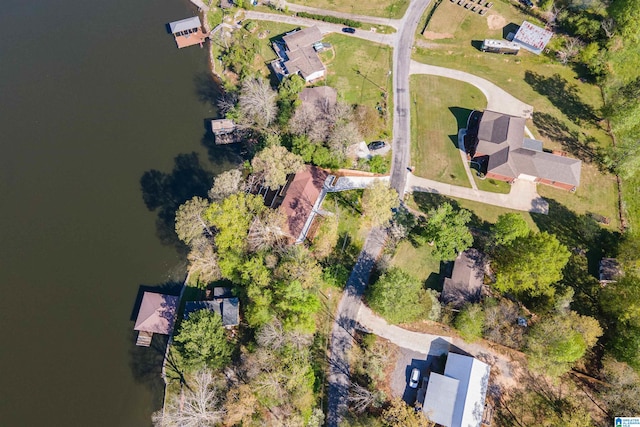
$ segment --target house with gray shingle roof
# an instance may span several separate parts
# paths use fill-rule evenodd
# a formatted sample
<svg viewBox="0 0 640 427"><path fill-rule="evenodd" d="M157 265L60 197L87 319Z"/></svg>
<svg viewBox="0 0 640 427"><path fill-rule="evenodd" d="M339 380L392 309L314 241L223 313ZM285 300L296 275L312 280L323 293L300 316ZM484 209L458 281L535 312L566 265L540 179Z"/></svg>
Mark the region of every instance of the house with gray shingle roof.
<svg viewBox="0 0 640 427"><path fill-rule="evenodd" d="M289 33L281 38L285 45L285 52L280 52L281 57L280 61L283 68L284 75L298 74L308 82L324 77L326 73L326 69L313 46L322 39L322 33L316 25Z"/></svg>
<svg viewBox="0 0 640 427"><path fill-rule="evenodd" d="M517 179L523 179L567 190L574 191L580 183L581 161L579 160L543 151L542 142L524 137L525 118L512 116L487 110L482 113L478 127L475 142L469 153L472 161L480 165L480 169L487 177L513 183Z"/></svg>

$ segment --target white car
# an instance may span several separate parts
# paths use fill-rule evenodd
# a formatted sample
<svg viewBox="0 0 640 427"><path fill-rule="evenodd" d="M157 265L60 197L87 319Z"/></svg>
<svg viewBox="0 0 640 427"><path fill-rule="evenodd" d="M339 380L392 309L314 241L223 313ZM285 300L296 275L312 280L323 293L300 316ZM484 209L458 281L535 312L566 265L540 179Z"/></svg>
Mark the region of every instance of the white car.
<svg viewBox="0 0 640 427"><path fill-rule="evenodd" d="M418 387L419 382L420 378L420 370L417 368L413 368L412 372L411 373L409 383L409 387L414 389Z"/></svg>

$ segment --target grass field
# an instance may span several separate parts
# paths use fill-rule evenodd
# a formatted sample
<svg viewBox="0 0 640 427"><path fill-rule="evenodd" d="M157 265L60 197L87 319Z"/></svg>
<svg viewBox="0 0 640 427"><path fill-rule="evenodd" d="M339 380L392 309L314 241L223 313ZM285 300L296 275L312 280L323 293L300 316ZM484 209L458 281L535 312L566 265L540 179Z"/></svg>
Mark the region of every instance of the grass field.
<svg viewBox="0 0 640 427"><path fill-rule="evenodd" d="M392 67L392 49L386 46L359 39L338 34L331 34L322 40L331 43L335 52L335 56L332 61L327 64L327 84L337 89L340 97L351 104L363 104L373 107L384 102L383 93L388 92L392 96L391 78L390 71Z"/></svg>
<svg viewBox="0 0 640 427"><path fill-rule="evenodd" d="M357 0L293 0L290 2L306 6L335 11L355 14L390 18L397 19L401 18L407 9L409 4L409 0L374 0L366 2L362 2Z"/></svg>
<svg viewBox="0 0 640 427"><path fill-rule="evenodd" d="M491 179L479 179L476 174L476 171L472 169L472 174L479 190L505 194L509 194L511 187L507 182Z"/></svg>
<svg viewBox="0 0 640 427"><path fill-rule="evenodd" d="M437 7L424 33L417 35L414 59L422 62L466 71L491 81L534 107L534 115L527 125L536 138L543 141L545 148L565 151L570 156L583 160L581 184L575 194L539 185L539 192L543 197L550 198L580 215L590 212L609 217L612 223L606 228L612 230L619 226L617 210L617 194L614 177L609 174L600 172L598 166L601 151L610 146L611 140L598 116L602 103L602 96L598 86L579 80L580 75L571 67L562 65L554 58L544 55L539 56L523 51L516 56L501 55L481 52L478 47L484 38L502 39L526 19L535 23L536 19L526 15L510 3L497 0L487 15L481 16L446 0ZM506 192L501 183L490 190L490 183L477 181L479 188L498 192Z"/></svg>
<svg viewBox="0 0 640 427"><path fill-rule="evenodd" d="M486 100L484 96L477 88L464 82L440 77L415 75L410 78L411 93L413 99L411 115L411 124L412 146L411 154L412 164L415 168L415 174L419 176L466 187L471 187L457 146L457 138L458 128L465 127L469 113L475 109L483 109L486 105Z"/></svg>
<svg viewBox="0 0 640 427"><path fill-rule="evenodd" d="M394 266L399 268L420 280L430 288L438 288L440 280L440 261L433 257L430 246L426 246L417 248L413 246L410 242L405 240L399 243L391 263Z"/></svg>

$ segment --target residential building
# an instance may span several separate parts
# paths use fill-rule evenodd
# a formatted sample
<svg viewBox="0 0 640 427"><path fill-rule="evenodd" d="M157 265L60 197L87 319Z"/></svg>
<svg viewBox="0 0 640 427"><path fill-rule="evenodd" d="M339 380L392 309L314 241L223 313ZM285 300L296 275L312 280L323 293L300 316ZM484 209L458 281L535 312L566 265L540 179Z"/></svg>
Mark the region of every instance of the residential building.
<svg viewBox="0 0 640 427"><path fill-rule="evenodd" d="M441 299L444 304L451 304L455 307L460 307L466 303L474 303L479 301L484 280L485 258L478 250L471 248L459 254L455 261L451 278L445 278L442 292Z"/></svg>
<svg viewBox="0 0 640 427"><path fill-rule="evenodd" d="M306 82L310 82L326 76L326 69L318 55L314 45L322 39L322 34L317 26L312 26L286 34L282 39L284 43L284 50L274 46L280 58L271 65L279 75L286 76L294 74L299 74Z"/></svg>
<svg viewBox="0 0 640 427"><path fill-rule="evenodd" d="M151 343L152 337L154 333L166 335L171 335L174 325L177 313L179 298L180 297L150 292L144 292L137 318L135 323L134 330L139 331L138 337L136 345L148 347Z"/></svg>
<svg viewBox="0 0 640 427"><path fill-rule="evenodd" d="M487 177L512 183L517 179L522 179L544 184L574 192L580 183L581 161L561 155L550 153L543 150L542 142L524 137L526 119L492 111L485 110L480 118L478 128L466 130L475 137L467 140L471 140L471 146L466 148L472 161L478 164L481 172Z"/></svg>
<svg viewBox="0 0 640 427"><path fill-rule="evenodd" d="M432 421L444 427L480 427L482 423L490 372L490 366L472 357L450 352L447 358L444 375L432 372L429 377L425 399L422 409L426 417Z"/></svg>

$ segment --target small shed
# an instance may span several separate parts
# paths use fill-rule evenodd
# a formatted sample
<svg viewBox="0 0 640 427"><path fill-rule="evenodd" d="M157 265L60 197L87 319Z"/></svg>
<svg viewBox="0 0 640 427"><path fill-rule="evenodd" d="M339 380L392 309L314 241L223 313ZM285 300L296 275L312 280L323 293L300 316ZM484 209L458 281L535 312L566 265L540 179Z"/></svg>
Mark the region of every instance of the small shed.
<svg viewBox="0 0 640 427"><path fill-rule="evenodd" d="M445 278L441 299L446 304L451 304L457 308L468 302L477 302L480 298L481 291L484 281L484 274L486 261L484 255L477 250L472 248L461 253L455 260L451 278Z"/></svg>
<svg viewBox="0 0 640 427"><path fill-rule="evenodd" d="M211 120L211 129L214 135L218 136L219 135L224 135L232 132L237 128L233 120L228 119L224 118L226 119L221 119Z"/></svg>
<svg viewBox="0 0 640 427"><path fill-rule="evenodd" d="M138 337L136 345L148 347L151 343L152 337L154 333L169 335L172 333L176 317L179 300L179 296L168 295L150 292L144 292L141 304L135 324L134 330L139 331Z"/></svg>
<svg viewBox="0 0 640 427"><path fill-rule="evenodd" d="M599 264L599 280L600 284L604 286L610 283L614 283L623 273L621 266L615 258L602 258Z"/></svg>

